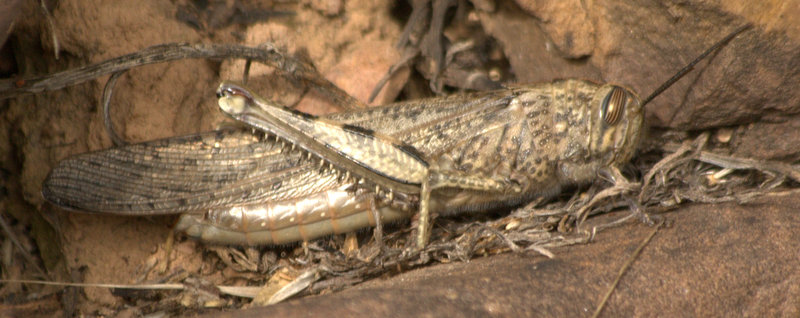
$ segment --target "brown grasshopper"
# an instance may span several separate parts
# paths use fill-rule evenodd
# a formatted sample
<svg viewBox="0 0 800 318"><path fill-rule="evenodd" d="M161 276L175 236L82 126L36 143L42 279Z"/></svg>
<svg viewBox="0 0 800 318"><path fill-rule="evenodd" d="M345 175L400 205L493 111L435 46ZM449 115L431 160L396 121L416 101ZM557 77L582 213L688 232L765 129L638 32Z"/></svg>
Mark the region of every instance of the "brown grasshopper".
<svg viewBox="0 0 800 318"><path fill-rule="evenodd" d="M643 106L689 71L697 62L744 30L743 26L716 44L642 101L634 91L617 85L570 79L515 88L396 103L380 107L317 117L279 106L238 85L223 82L217 91L220 109L233 118L255 129L253 133L244 130L211 132L135 144L80 155L61 161L44 182L43 197L61 207L83 211L131 215L182 214L176 228L204 241L228 244L274 244L311 239L405 218L418 210L419 220L416 242L420 249L427 243L431 213L443 214L517 205L535 198L548 198L560 193L565 186L589 183L602 172L613 173L633 156L642 133Z"/></svg>

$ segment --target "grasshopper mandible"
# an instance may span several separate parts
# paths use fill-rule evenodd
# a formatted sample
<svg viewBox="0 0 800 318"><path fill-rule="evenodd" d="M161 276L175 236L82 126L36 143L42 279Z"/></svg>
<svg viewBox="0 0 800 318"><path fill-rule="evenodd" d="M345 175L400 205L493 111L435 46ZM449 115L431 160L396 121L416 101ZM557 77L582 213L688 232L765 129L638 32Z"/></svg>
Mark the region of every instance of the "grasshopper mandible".
<svg viewBox="0 0 800 318"><path fill-rule="evenodd" d="M644 105L691 69L694 64L744 30L743 26L717 43L642 101L633 90L620 86L572 79L514 88L397 103L369 109L317 117L282 107L240 86L224 81L217 90L219 107L229 116L251 127L253 131L218 131L129 145L80 155L59 162L43 185L43 197L60 207L82 211L134 215L183 213L175 228L208 242L231 244L274 244L311 239L405 218L418 211L417 247L422 248L428 241L430 214L481 210L523 203L537 197L548 198L560 193L565 186L592 182L600 172L616 169L633 157L641 135Z"/></svg>

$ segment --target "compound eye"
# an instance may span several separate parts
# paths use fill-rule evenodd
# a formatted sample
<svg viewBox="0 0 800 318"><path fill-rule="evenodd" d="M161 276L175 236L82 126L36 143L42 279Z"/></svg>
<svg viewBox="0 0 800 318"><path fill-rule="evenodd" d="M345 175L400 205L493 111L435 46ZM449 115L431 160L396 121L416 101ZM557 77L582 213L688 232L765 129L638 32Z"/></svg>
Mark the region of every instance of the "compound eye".
<svg viewBox="0 0 800 318"><path fill-rule="evenodd" d="M604 99L602 103L601 112L601 116L607 125L613 125L617 123L620 117L623 112L628 101L628 95L624 88L616 86L612 88L612 89Z"/></svg>

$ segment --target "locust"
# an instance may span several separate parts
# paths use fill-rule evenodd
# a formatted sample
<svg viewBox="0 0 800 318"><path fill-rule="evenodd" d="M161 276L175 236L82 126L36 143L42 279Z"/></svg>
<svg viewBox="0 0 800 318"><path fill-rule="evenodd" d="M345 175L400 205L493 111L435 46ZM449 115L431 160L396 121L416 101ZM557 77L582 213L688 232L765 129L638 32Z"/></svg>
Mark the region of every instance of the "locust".
<svg viewBox="0 0 800 318"><path fill-rule="evenodd" d="M641 139L645 105L688 72L699 61L748 27L744 26L718 42L643 100L632 89L616 84L602 84L574 79L402 102L361 110L315 116L293 110L258 96L253 90L231 82L223 82L216 91L220 110L251 129L222 130L168 138L77 155L59 162L46 178L42 192L46 200L62 208L86 212L132 215L180 214L176 229L208 243L260 245L305 241L419 215L415 241L418 249L428 244L432 215L443 215L519 205L535 199L550 199L570 186L591 183L601 174L619 175L618 169L632 158Z"/></svg>

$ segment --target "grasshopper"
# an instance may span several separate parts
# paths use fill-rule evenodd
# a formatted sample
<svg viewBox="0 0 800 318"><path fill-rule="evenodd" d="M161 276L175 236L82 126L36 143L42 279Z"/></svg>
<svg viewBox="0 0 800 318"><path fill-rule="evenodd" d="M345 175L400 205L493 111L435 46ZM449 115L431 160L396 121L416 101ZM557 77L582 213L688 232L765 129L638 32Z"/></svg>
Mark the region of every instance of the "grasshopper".
<svg viewBox="0 0 800 318"><path fill-rule="evenodd" d="M538 198L551 198L567 186L590 183L602 172L613 173L634 155L642 133L644 106L690 70L700 60L744 30L745 25L713 46L642 101L634 91L619 85L571 79L513 88L396 103L380 107L316 117L280 106L239 85L224 81L216 91L221 111L252 129L215 131L124 146L80 155L61 161L43 183L43 197L60 207L81 211L130 215L182 214L175 228L204 241L225 244L277 244L310 239L410 217L416 210L419 216L416 246L422 249L428 240L431 215L475 211L516 205Z"/></svg>

